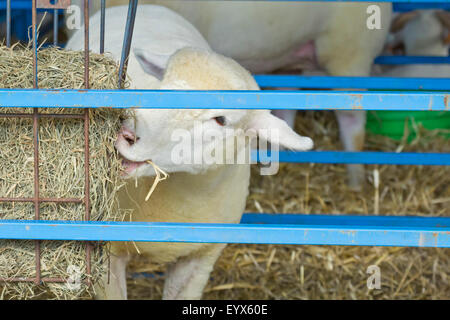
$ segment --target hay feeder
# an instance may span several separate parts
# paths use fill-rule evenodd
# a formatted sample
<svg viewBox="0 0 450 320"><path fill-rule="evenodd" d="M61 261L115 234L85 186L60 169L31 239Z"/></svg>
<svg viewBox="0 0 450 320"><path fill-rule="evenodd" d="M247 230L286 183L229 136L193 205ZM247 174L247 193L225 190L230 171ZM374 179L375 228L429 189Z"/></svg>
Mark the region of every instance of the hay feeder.
<svg viewBox="0 0 450 320"><path fill-rule="evenodd" d="M157 223L151 224L139 223L131 225L124 222L120 222L108 224L108 240L125 241L164 241L162 233L171 231L171 241L178 242L192 241L197 242L222 242L292 244L321 244L363 246L372 246L379 245L439 247L450 247L450 230L448 226L449 217L443 213L440 217L420 218L416 220L415 217L390 217L386 219L382 217L328 217L301 215L245 215L243 225L236 226L230 225L215 225L214 234L208 234L202 226L189 224L179 225L174 228L164 223ZM331 152L325 153L312 152L294 155L285 154L280 160L287 162L298 162L335 163L348 164L357 163L374 164L372 157L377 157L378 164L421 165L450 165L448 154L428 154L424 153L420 155L391 153L382 154L378 152L372 154L362 153L355 155L338 152ZM322 109L329 108L324 101L334 94L334 103L340 102L343 110L342 101L350 101L358 108L372 110L383 108L380 102L384 99L390 99L392 106L397 107L396 103L403 108L408 110L409 104L414 102L415 93L407 92L400 94L393 94L382 92L371 95L364 92L353 95L345 92L337 93L333 92L324 94L315 92L308 94L315 95L317 104L311 109ZM174 108L189 105L201 105L209 109L212 105L206 105L201 98L204 93L177 94L184 101L175 106L161 100L150 101L155 97L155 93L143 93L143 99L138 104L129 93L121 92L120 101L131 98L126 105L140 105L144 107ZM63 202L58 209L71 202L84 204L91 202L91 210L93 206L89 197L82 199L72 197L56 201L54 197L39 198L39 183L34 180L34 195L21 202L16 196L11 212L17 212L18 202L35 205L27 213L34 219L41 219L45 210L40 208L38 204L53 202L53 205L58 206L57 202ZM36 138L39 131L38 122L50 117L50 113L54 113L52 121L64 116L57 115L55 111L42 110L40 115L36 110L32 113L25 111L22 115L14 114L6 117L21 117L13 121L33 120L33 124L30 128L33 134L32 141L35 160L40 153L35 151L39 144ZM131 0L124 45L124 51L119 70L119 84L123 81L126 67L125 60L129 53L133 16L136 11L137 1ZM228 106L248 101L254 101L255 93L208 93L211 97L217 97L216 103L223 102ZM32 283L39 284L55 280L56 284L68 281L63 277L55 278L48 276L41 277L40 272L33 276L26 278L20 277L6 279L15 280L22 284ZM84 253L81 260L86 263L81 265L86 268L84 280L88 286L95 280L93 275L89 275L88 266L91 262L91 273L93 266L89 257L89 252L93 252L90 245L86 246L81 242L78 250ZM422 96L432 99L435 108L448 111L448 95L444 93L428 92ZM92 230L99 230L107 224L99 221L109 219L98 216L94 217L87 205L76 220L90 219L98 221L92 224ZM249 103L249 107L271 108L269 101L276 103L272 92L257 92L258 105ZM95 116L86 110L79 114L73 114L68 118L84 121L84 133L92 127L85 123L93 124ZM34 63L33 72L34 87L38 88L36 66L37 61L36 26L36 20L33 24L34 39L33 44ZM276 107L282 107L295 105L292 93L278 94L276 95L281 104ZM79 223L80 229L90 241L106 240L94 233L90 234L86 230L86 224ZM86 189L93 188L85 167L85 178L86 184L78 190L87 195ZM34 239L27 242L31 251L40 252L42 246ZM412 109L425 110L429 107L422 99ZM19 187L28 188L33 185L31 184L6 189L6 199L12 191L16 192ZM276 252L272 251L268 257L267 270L274 260ZM33 268L37 271L41 270L41 260L35 258ZM82 295L67 294L60 292L57 297L75 298ZM22 297L23 292L29 291L29 287L24 287L17 291L15 297ZM309 181L307 186L304 204L306 208L309 201ZM101 98L101 93L87 92L85 96ZM31 162L35 169L33 177L37 178L36 172L40 169L39 163ZM85 67L84 81L85 87L89 88L86 74L90 68ZM212 291L226 290L229 286L216 286ZM237 283L236 287L248 288L252 289L253 285L245 285ZM67 238L73 237L75 233L72 228L66 228L71 230ZM302 282L306 281L302 268L300 278ZM90 61L87 49L85 55L85 62ZM63 222L54 222L59 226L69 226ZM383 198L384 194L376 194L376 199ZM256 260L251 258L249 263L259 264ZM16 264L15 269L21 272L21 266ZM296 260L296 254L290 254L292 260ZM273 227L273 225L281 222L283 226ZM141 232L134 232L138 224ZM111 220L120 220L120 216L111 218ZM242 228L248 228L248 233L242 232ZM84 153L88 148L90 144L85 144ZM446 197L438 200L447 203ZM95 261L102 262L101 258L96 257ZM34 292L26 297L37 296ZM299 92L296 98L301 97L303 93ZM303 239L300 234L309 234ZM310 81L310 85L314 88L314 81ZM88 162L88 158L84 158L84 165ZM321 185L327 185L329 181L324 181ZM239 237L232 237L239 231ZM9 290L9 284L2 290ZM45 227L49 225L44 223L40 226ZM377 214L380 209L374 207ZM65 276L71 276L67 270ZM398 288L403 285L403 278ZM34 224L23 224L28 227ZM311 157L305 160L305 155ZM5 265L0 260L0 266ZM86 14L85 21L89 21ZM126 229L120 233L119 229ZM321 252L316 256L323 256ZM271 100L266 98L272 95ZM256 209L262 208L259 204ZM47 186L52 185L51 180ZM320 88L320 83L315 84ZM170 97L170 92L165 94ZM14 227L13 222L9 226ZM146 229L145 235L142 229ZM50 252L56 252L50 248ZM34 7L37 2L33 1ZM326 203L322 200L321 205ZM409 240L408 236L414 237ZM376 98L370 100L371 96ZM365 101L366 97L370 102ZM54 88L59 86L50 86Z"/></svg>

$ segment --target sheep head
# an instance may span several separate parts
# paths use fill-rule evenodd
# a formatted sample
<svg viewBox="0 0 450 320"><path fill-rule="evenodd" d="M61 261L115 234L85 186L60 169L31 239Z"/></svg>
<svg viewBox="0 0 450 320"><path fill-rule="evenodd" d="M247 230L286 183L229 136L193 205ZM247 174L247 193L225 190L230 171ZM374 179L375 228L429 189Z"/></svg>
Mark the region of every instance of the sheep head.
<svg viewBox="0 0 450 320"><path fill-rule="evenodd" d="M414 11L398 14L391 24L391 29L392 37L388 45L393 51L396 48L403 48L403 53L407 55L442 56L447 56L450 43L450 13L442 10L418 10Z"/></svg>
<svg viewBox="0 0 450 320"><path fill-rule="evenodd" d="M269 110L251 110L195 109L194 105L192 109L140 109L134 111L134 116L126 120L116 142L116 148L124 159L124 165L127 177L151 176L155 174L153 167L145 162L150 159L166 172L187 172L195 174L204 172L219 165L239 163L239 156L248 154L249 147L258 135L261 140L270 142L272 146L281 147L296 150L309 150L314 145L311 139L297 134L282 120L272 115ZM136 57L147 72L161 79L160 89L165 90L260 90L250 73L233 60L204 49L183 48L171 56L165 69L153 63L151 54L140 52ZM245 155L246 163L250 161Z"/></svg>

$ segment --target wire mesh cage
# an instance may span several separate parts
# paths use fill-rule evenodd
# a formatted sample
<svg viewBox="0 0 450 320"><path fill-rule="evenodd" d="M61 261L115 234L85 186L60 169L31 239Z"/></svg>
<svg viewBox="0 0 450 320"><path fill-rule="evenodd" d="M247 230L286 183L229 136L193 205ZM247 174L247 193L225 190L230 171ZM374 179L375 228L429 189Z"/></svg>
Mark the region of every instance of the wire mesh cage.
<svg viewBox="0 0 450 320"><path fill-rule="evenodd" d="M4 121L2 126L7 126L9 120L20 119L32 121L32 139L33 151L30 158L33 164L32 190L33 196L25 197L7 196L16 186L9 188L5 195L1 194L0 201L2 211L10 207L14 210L18 210L18 204L30 204L33 208L35 220L45 220L49 218L42 216L43 205L53 206L59 210L64 209L60 206L66 206L66 211L72 205L76 204L83 207L84 214L78 218L87 221L91 221L91 202L90 159L91 155L90 146L90 123L92 115L89 108L68 110L41 108L35 108L31 109L21 109L2 108L0 115L0 121ZM40 156L44 155L44 161L48 161L46 152L41 149L46 145L43 140L45 136L41 129L46 129L49 123L55 126L56 130L65 130L60 126L53 124L59 121L71 125L75 122L83 129L76 132L82 133L81 144L78 152L83 155L81 159L72 159L81 163L75 170L81 169L84 173L82 190L79 190L79 196L66 197L48 196L48 190L42 191L43 183L40 171L42 167ZM32 17L32 68L33 88L38 90L38 29L39 23L37 15L38 9L54 9L54 46L57 46L58 14L57 9L65 9L70 5L70 1L33 0L31 9ZM36 240L34 244L35 276L21 276L20 271L17 276L0 277L0 281L5 283L16 282L34 283L36 285L54 283L65 284L72 280L66 277L48 275L50 271L46 271L47 276L42 276L42 241ZM84 81L84 88L89 90L90 68L89 35L89 14L88 1L85 1L84 13L85 19L85 46L83 63ZM84 242L83 281L87 288L91 287L92 277L91 257L93 248L103 250L101 243ZM16 63L15 67L19 67L21 63L27 64L28 48L17 46L20 54L12 48L8 53L10 60L5 60L5 63ZM8 1L6 6L7 16L6 48L11 48L11 1ZM63 51L55 48L45 51L50 55L59 56L64 61ZM109 72L116 72L114 64L106 61L109 65ZM123 60L120 72L125 73L127 61ZM25 242L17 242L16 246L20 247L22 243L24 252L28 248ZM101 64L105 61L94 57L96 63ZM8 253L8 245L3 241L4 248ZM19 141L19 137L9 137L10 139ZM68 145L60 144L60 148L68 147ZM2 155L4 161L8 160L6 155ZM74 244L74 250L78 250L79 246ZM21 126L23 123L14 123L13 125ZM60 249L59 253L64 252L65 249ZM13 262L7 259L6 264ZM8 215L6 211L1 216ZM104 120L97 117L97 121ZM104 40L104 27L102 31ZM17 61L11 61L16 57ZM13 65L9 71L13 71ZM73 74L71 78L77 78ZM27 220L31 217L23 217ZM20 261L14 261L14 265ZM98 213L95 218L99 219ZM119 123L119 118L115 122ZM68 123L67 120L74 121ZM96 68L91 69L95 72ZM60 217L64 217L63 213ZM66 245L62 244L62 248Z"/></svg>

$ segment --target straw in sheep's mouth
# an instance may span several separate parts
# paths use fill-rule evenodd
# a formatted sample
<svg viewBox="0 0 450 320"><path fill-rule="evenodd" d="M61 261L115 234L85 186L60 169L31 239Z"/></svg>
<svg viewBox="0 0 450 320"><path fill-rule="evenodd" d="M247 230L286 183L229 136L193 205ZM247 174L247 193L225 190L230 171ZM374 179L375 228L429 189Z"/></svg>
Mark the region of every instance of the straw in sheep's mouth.
<svg viewBox="0 0 450 320"><path fill-rule="evenodd" d="M164 180L168 178L168 174L158 166L150 160L142 161L138 162L127 159L119 153L119 156L122 160L122 166L124 170L124 176L130 175L133 171L145 164L151 165L155 171L156 175L152 185L149 190L146 197L145 196L145 201L148 201L159 182ZM137 188L137 179L135 182Z"/></svg>

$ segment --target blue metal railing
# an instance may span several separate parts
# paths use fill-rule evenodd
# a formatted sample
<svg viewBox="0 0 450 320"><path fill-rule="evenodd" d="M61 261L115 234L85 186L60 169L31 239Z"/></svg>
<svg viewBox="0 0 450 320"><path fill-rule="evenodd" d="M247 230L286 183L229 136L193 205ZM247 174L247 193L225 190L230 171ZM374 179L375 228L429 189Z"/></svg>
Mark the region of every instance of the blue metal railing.
<svg viewBox="0 0 450 320"><path fill-rule="evenodd" d="M147 90L72 90L18 89L0 89L0 107L33 107L92 108L125 108L202 109L269 109L328 110L392 110L415 111L419 110L450 111L450 94L446 92L424 92L406 91L402 92L374 91L370 92L364 91L278 91L183 91Z"/></svg>
<svg viewBox="0 0 450 320"><path fill-rule="evenodd" d="M309 76L287 75L256 75L255 79L260 87L264 88L269 87L323 89L337 89L341 88L346 89L366 89L385 90L389 87L389 90L439 90L450 91L450 78L400 78L378 77L348 77L326 76Z"/></svg>
<svg viewBox="0 0 450 320"><path fill-rule="evenodd" d="M364 164L371 165L375 164L388 165L421 165L446 166L450 165L450 153L410 153L404 152L400 153L388 152L372 152L368 151L364 152L327 151L292 152L290 151L280 151L278 154L279 162L288 163L310 163L333 164ZM252 160L267 163L274 160L270 153L267 154L261 151L253 151L252 156Z"/></svg>
<svg viewBox="0 0 450 320"><path fill-rule="evenodd" d="M423 56L425 57L417 56L381 56L375 59L375 64L394 65L420 64L450 64L450 57L433 57Z"/></svg>
<svg viewBox="0 0 450 320"><path fill-rule="evenodd" d="M450 247L450 217L436 218L367 216L288 215L245 214L240 224L207 224L98 222L22 221L0 220L0 239L73 240L203 242L299 244L364 245L400 246ZM0 90L0 107L72 107L89 108L106 107L123 108L127 107L158 108L207 108L337 110L450 110L450 79L427 79L340 77L314 77L259 75L255 77L261 87L283 87L316 89L335 88L407 90L403 92L378 91L374 92L348 91L260 91L254 92L190 91L109 90ZM340 152L336 151L286 152L279 153L279 162L314 163L344 163L418 165L450 165L450 154L431 153ZM384 64L438 63L450 63L450 57L389 57L377 57L375 63ZM421 8L437 8L450 9L450 0L440 2L421 0L401 0L393 7L399 11ZM13 1L13 9L30 9L31 2ZM259 160L271 160L260 155ZM254 161L258 159L257 154L253 154ZM0 9L6 4L1 2ZM428 90L419 92L411 90Z"/></svg>
<svg viewBox="0 0 450 320"><path fill-rule="evenodd" d="M259 243L263 244L332 245L387 246L450 247L450 222L448 218L396 217L379 216L375 217L365 216L345 216L261 214L245 214L240 224L191 223L109 222L55 221L23 221L6 220L0 221L0 239L63 240L94 241L175 242L212 243Z"/></svg>

